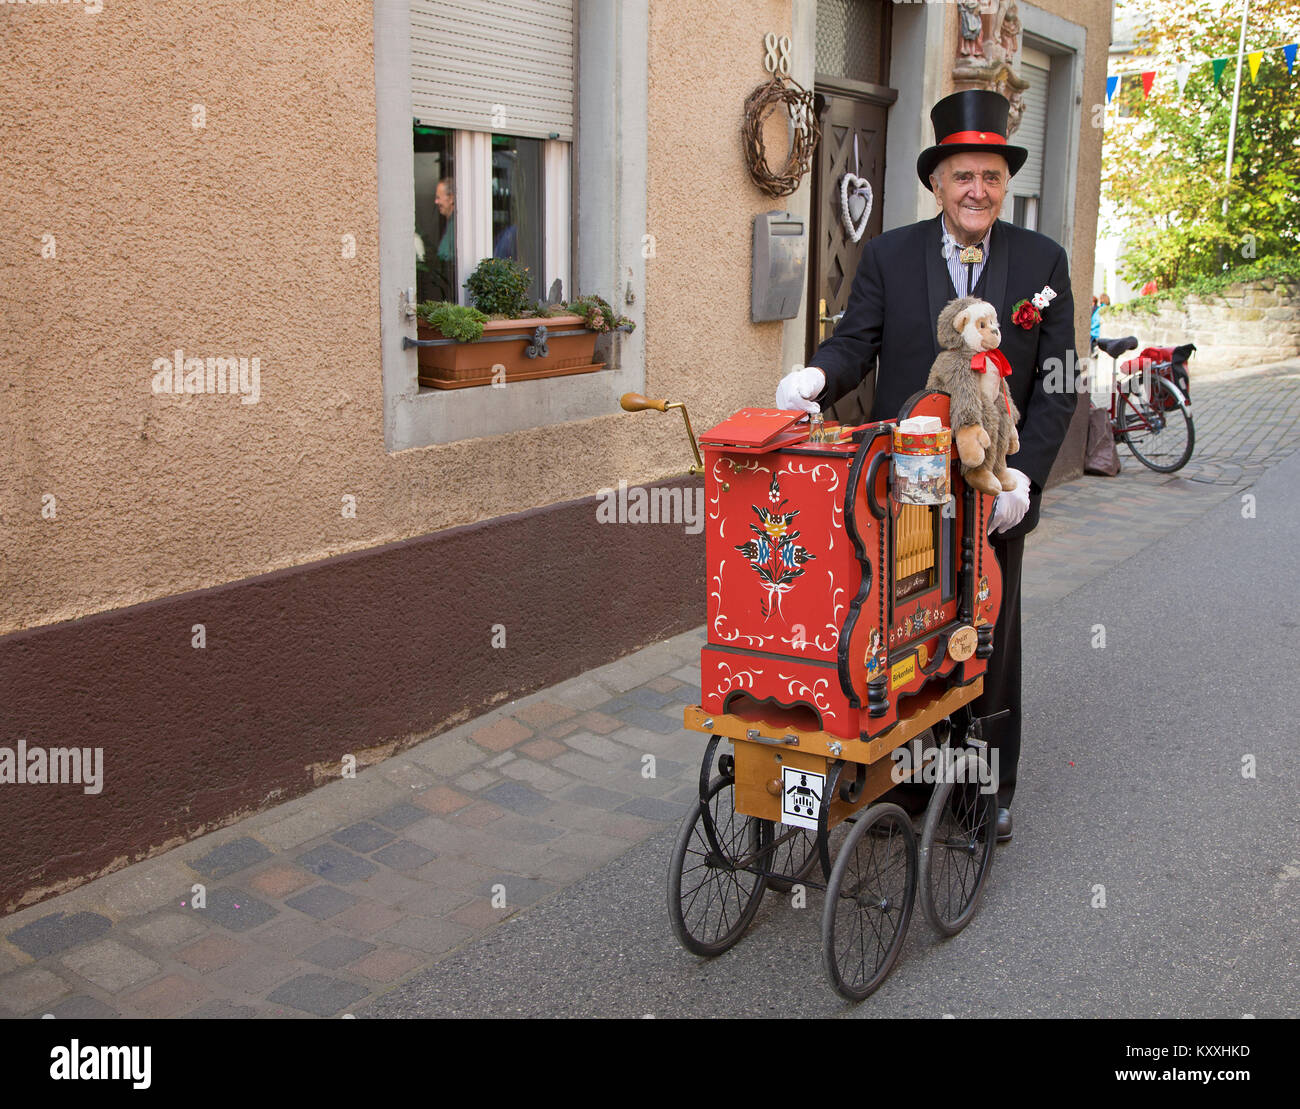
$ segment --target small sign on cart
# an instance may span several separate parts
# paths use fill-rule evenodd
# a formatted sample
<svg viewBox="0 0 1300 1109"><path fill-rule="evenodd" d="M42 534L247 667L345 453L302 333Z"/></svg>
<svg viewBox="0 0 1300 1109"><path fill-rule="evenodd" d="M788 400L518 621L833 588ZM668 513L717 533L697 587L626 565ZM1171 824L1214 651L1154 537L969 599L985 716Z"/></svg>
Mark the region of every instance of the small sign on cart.
<svg viewBox="0 0 1300 1109"><path fill-rule="evenodd" d="M783 781L781 822L787 825L816 830L818 826L818 816L826 780L825 774L788 767L782 767Z"/></svg>

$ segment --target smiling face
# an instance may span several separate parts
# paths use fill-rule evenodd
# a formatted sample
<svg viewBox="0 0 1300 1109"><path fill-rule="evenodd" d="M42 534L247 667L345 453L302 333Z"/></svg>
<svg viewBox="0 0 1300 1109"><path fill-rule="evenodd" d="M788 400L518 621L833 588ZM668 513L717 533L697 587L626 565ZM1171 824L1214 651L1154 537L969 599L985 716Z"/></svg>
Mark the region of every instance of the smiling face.
<svg viewBox="0 0 1300 1109"><path fill-rule="evenodd" d="M980 242L999 215L1008 188L1009 174L1007 162L1002 155L988 152L968 152L950 156L942 161L930 178L931 187L942 208L949 228L957 239L967 245Z"/></svg>

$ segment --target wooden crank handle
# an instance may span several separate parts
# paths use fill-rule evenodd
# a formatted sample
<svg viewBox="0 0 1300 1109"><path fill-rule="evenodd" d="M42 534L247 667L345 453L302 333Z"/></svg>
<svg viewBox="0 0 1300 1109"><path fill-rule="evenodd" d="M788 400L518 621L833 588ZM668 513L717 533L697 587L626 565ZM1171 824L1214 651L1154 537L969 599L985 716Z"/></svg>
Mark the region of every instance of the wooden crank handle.
<svg viewBox="0 0 1300 1109"><path fill-rule="evenodd" d="M665 413L667 404L666 400L648 398L638 393L631 392L622 395L620 399L620 407L626 411L639 411L647 409L653 409Z"/></svg>

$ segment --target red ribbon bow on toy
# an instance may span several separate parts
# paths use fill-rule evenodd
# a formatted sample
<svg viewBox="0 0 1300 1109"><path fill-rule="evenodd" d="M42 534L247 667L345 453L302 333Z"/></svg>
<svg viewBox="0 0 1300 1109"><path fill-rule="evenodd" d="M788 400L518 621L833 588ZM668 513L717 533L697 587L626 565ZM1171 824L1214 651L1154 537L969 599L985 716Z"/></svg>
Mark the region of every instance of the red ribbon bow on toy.
<svg viewBox="0 0 1300 1109"><path fill-rule="evenodd" d="M971 368L975 373L986 373L990 365L999 373L1000 377L1005 378L1011 375L1012 368L1006 356L998 348L973 355L971 362ZM1007 404L1008 413L1010 413L1009 397L1004 393L1004 399Z"/></svg>

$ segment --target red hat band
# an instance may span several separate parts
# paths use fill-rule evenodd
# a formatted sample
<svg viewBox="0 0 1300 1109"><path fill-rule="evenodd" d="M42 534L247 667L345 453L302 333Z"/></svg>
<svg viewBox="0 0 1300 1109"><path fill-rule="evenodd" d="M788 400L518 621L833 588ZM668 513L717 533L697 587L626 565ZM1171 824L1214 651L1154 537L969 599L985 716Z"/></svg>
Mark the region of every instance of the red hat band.
<svg viewBox="0 0 1300 1109"><path fill-rule="evenodd" d="M1007 144L1006 136L993 132L975 131L960 131L947 136L940 141L940 145L964 143Z"/></svg>

